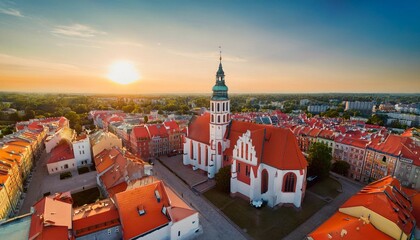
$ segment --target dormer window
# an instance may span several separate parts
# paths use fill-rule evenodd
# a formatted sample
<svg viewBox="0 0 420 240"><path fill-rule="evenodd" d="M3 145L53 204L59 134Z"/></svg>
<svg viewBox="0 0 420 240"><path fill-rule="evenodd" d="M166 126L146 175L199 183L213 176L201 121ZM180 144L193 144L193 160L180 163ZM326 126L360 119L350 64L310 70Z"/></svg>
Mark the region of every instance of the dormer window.
<svg viewBox="0 0 420 240"><path fill-rule="evenodd" d="M157 200L158 203L160 203L161 197L159 192L156 188L155 192L155 196Z"/></svg>
<svg viewBox="0 0 420 240"><path fill-rule="evenodd" d="M146 214L146 213L145 209L143 205L139 205L138 207L137 205L137 210L139 215L141 216L145 214Z"/></svg>

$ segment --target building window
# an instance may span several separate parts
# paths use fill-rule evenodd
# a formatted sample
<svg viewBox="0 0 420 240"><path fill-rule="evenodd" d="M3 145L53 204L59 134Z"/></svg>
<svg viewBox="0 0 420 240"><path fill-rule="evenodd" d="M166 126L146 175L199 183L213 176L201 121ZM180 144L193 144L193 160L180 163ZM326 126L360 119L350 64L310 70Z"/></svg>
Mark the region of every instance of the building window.
<svg viewBox="0 0 420 240"><path fill-rule="evenodd" d="M217 112L221 111L220 110L220 103L217 103Z"/></svg>
<svg viewBox="0 0 420 240"><path fill-rule="evenodd" d="M108 229L108 235L111 235L112 231L112 229Z"/></svg>
<svg viewBox="0 0 420 240"><path fill-rule="evenodd" d="M283 187L282 191L285 192L295 192L296 184L296 178L297 178L295 174L290 172L285 175L283 179Z"/></svg>
<svg viewBox="0 0 420 240"><path fill-rule="evenodd" d="M180 231L178 231L178 236L180 236Z"/></svg>
<svg viewBox="0 0 420 240"><path fill-rule="evenodd" d="M386 156L383 156L382 161L382 162L386 163Z"/></svg>
<svg viewBox="0 0 420 240"><path fill-rule="evenodd" d="M211 118L211 122L214 122L214 115L212 113Z"/></svg>
<svg viewBox="0 0 420 240"><path fill-rule="evenodd" d="M262 169L262 174L261 178L262 176L261 183L261 194L266 193L268 190L268 173L266 169L264 169L263 171Z"/></svg>
<svg viewBox="0 0 420 240"><path fill-rule="evenodd" d="M216 123L220 123L220 114L218 117L218 122Z"/></svg>
<svg viewBox="0 0 420 240"><path fill-rule="evenodd" d="M238 161L237 168L237 172L240 173L240 163Z"/></svg>
<svg viewBox="0 0 420 240"><path fill-rule="evenodd" d="M249 178L250 174L250 167L246 166L246 176L248 176Z"/></svg>

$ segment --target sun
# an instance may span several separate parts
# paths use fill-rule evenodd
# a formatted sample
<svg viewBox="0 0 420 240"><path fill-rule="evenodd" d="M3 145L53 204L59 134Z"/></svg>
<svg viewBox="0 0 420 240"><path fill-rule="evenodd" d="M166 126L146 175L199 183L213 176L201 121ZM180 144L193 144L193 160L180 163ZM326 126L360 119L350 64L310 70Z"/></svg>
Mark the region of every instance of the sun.
<svg viewBox="0 0 420 240"><path fill-rule="evenodd" d="M107 78L113 81L114 82L121 84L129 84L135 82L140 79L140 76L135 66L132 62L125 60L118 60L120 61L116 61L111 64L108 71Z"/></svg>

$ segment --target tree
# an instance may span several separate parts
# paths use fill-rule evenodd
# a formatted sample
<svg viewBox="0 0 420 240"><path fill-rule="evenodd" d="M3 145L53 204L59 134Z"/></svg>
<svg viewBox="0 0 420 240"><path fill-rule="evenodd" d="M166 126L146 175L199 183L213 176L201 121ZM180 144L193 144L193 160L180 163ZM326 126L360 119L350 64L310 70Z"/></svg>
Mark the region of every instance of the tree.
<svg viewBox="0 0 420 240"><path fill-rule="evenodd" d="M220 190L224 192L229 193L230 191L230 186L231 170L231 166L229 165L230 166L226 166L220 169L218 173L216 173L215 177L216 183L216 187Z"/></svg>
<svg viewBox="0 0 420 240"><path fill-rule="evenodd" d="M308 171L310 175L316 175L321 178L325 178L329 176L329 171L331 167L331 163L332 157L331 152L331 148L327 146L327 145L323 143L316 142L311 145L311 146L309 150L309 155L308 159L309 163L309 169Z"/></svg>
<svg viewBox="0 0 420 240"><path fill-rule="evenodd" d="M148 123L148 116L144 116L144 123Z"/></svg>
<svg viewBox="0 0 420 240"><path fill-rule="evenodd" d="M346 176L348 173L349 168L350 170L350 164L348 162L339 160L332 164L332 171L341 175Z"/></svg>

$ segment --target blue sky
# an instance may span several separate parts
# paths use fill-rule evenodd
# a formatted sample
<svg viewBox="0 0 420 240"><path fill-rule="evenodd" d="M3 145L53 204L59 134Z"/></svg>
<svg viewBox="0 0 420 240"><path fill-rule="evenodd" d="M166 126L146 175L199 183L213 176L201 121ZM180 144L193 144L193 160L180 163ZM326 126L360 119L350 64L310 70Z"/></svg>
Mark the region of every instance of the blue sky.
<svg viewBox="0 0 420 240"><path fill-rule="evenodd" d="M0 76L0 91L43 91L143 93L205 93L210 92L218 62L218 45L222 46L224 67L231 92L413 92L420 93L420 1L397 2L393 1L267 1L6 1L0 1ZM109 65L118 58L133 61L143 77L135 83L123 86L116 84L105 77Z"/></svg>

